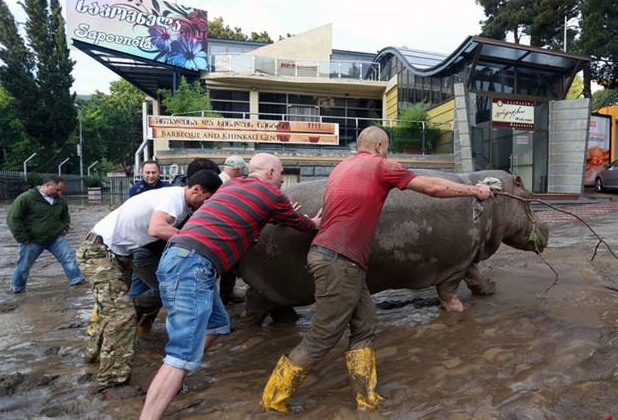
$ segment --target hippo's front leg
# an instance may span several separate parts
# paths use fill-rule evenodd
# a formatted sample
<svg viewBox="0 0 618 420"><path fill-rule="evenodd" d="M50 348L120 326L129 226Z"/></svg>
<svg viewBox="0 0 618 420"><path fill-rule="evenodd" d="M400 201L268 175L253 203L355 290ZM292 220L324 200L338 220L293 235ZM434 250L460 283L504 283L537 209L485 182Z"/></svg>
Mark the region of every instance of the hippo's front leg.
<svg viewBox="0 0 618 420"><path fill-rule="evenodd" d="M461 278L454 280L447 280L443 282L436 285L438 296L442 307L448 312L462 312L464 309L463 303L459 300L456 294Z"/></svg>
<svg viewBox="0 0 618 420"><path fill-rule="evenodd" d="M495 293L495 282L489 279L482 276L476 264L471 264L464 276L464 281L466 282L467 286L473 295L490 295Z"/></svg>

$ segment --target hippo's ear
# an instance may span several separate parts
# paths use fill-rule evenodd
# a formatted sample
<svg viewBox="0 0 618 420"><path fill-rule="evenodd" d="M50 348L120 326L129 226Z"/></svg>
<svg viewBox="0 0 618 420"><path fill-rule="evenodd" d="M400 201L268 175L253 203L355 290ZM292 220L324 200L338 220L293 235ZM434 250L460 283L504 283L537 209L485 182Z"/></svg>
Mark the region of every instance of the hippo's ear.
<svg viewBox="0 0 618 420"><path fill-rule="evenodd" d="M522 179L521 180L520 176L516 175L515 177L514 175L514 185L515 187L525 189Z"/></svg>

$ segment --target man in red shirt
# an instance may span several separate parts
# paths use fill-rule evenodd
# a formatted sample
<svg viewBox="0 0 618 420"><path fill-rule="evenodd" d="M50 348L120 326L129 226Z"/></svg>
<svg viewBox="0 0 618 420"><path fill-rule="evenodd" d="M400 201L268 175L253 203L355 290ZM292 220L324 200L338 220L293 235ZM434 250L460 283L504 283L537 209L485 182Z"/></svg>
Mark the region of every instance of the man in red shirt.
<svg viewBox="0 0 618 420"><path fill-rule="evenodd" d="M179 390L187 374L198 369L201 364L204 352L218 335L230 333L229 319L216 288L218 274L228 272L239 260L268 222L273 222L302 231L315 231L320 225L320 212L312 219L298 212L279 188L283 182L283 167L280 159L270 154L258 153L249 161L247 178L234 178L228 181L191 216L182 229L168 240L169 246L162 256L157 272L161 300L168 311L166 326L168 338L163 363L149 387L140 420L160 419L167 407Z"/></svg>
<svg viewBox="0 0 618 420"><path fill-rule="evenodd" d="M376 327L375 306L365 282L366 272L373 238L384 201L392 188L409 189L431 196L445 198L449 197L470 196L483 200L493 196L488 186L462 184L443 179L417 175L395 161L386 158L389 145L388 134L379 127L369 126L362 131L357 140L357 153L337 165L329 176L324 195L323 217L319 232L314 239L307 257L308 268L315 280L315 304L311 327L299 345L286 356L281 356L263 391L262 404L266 410L288 412L287 403L310 371L325 354L337 344L348 326L350 330L349 350L344 357L359 410L374 411L382 397L376 392L377 378L375 356L372 346Z"/></svg>

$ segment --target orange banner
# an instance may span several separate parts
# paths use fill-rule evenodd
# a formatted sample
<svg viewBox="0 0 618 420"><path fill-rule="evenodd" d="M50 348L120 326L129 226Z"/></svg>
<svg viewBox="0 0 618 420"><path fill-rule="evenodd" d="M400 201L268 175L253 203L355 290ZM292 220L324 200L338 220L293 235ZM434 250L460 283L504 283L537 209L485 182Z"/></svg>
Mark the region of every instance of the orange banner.
<svg viewBox="0 0 618 420"><path fill-rule="evenodd" d="M215 141L238 142L261 142L270 143L274 142L283 143L306 144L317 144L338 145L338 136L331 134L309 133L297 133L281 131L251 131L229 130L186 129L183 128L152 128L152 140L173 140L196 141Z"/></svg>
<svg viewBox="0 0 618 420"><path fill-rule="evenodd" d="M339 141L338 130L338 124L334 123L283 121L247 119L213 118L205 117L170 116L148 116L148 124L152 131L152 140L185 140L208 141L245 142L270 142L304 144L319 144L338 145Z"/></svg>

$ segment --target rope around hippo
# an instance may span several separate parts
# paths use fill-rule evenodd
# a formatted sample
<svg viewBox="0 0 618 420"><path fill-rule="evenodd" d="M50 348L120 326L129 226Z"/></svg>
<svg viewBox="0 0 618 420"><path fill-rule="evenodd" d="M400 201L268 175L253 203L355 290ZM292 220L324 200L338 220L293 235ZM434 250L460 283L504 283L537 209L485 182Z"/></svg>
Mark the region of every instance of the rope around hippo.
<svg viewBox="0 0 618 420"><path fill-rule="evenodd" d="M578 220L587 227L598 240L598 241L594 248L592 256L590 259L591 263L596 256L598 248L603 243L613 257L618 260L618 255L614 252L610 246L589 224L576 214L563 209L561 209L540 199L529 199L517 196L506 192L498 191L493 191L494 196L499 195L503 196L523 202L525 206L525 210L528 217L532 223L532 230L528 239L532 242L535 248L535 252L554 274L554 280L550 286L546 288L544 294L546 295L552 287L558 283L558 273L554 268L542 255L539 246L539 238L536 232L536 219L529 204L535 202L551 208L556 211L570 215Z"/></svg>

